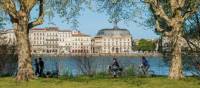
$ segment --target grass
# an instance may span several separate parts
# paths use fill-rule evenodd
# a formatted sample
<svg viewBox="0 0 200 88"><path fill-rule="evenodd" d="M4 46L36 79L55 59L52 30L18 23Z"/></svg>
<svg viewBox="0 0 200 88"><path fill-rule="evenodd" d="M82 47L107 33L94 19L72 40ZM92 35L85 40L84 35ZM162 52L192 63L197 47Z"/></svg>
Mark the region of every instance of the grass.
<svg viewBox="0 0 200 88"><path fill-rule="evenodd" d="M9 77L6 77L0 78L0 88L200 88L200 80L190 77L183 80L178 80L180 81L174 80L170 80L166 78L168 77L163 77L145 78L130 77L120 78L115 78L117 79L106 77L93 77L93 78L83 76L85 77L71 78L48 78L40 78L35 80L31 80L27 82L24 81L18 82L13 78Z"/></svg>

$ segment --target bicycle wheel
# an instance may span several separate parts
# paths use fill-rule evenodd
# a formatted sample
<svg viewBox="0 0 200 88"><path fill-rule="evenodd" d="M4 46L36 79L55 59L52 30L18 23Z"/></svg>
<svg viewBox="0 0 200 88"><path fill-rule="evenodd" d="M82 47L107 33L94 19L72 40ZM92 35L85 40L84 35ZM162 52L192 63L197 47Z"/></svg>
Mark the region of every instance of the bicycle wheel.
<svg viewBox="0 0 200 88"><path fill-rule="evenodd" d="M148 76L151 77L155 75L155 72L153 70L149 70L148 72Z"/></svg>

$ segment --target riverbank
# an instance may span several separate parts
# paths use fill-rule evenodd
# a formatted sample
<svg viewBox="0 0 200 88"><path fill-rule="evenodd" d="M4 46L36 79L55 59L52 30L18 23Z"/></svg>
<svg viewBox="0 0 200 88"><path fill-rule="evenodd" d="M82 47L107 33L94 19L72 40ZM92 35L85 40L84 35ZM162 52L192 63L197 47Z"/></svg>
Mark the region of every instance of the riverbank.
<svg viewBox="0 0 200 88"><path fill-rule="evenodd" d="M121 56L129 56L134 57L149 56L162 56L162 54L157 52L150 53L148 52L135 52L131 53L123 53L119 54L121 53L115 54L111 54L103 53L101 54L93 53L81 54L83 53L71 54L59 54L61 55L53 54L33 54L33 56L114 56L112 57L118 56L116 57Z"/></svg>
<svg viewBox="0 0 200 88"><path fill-rule="evenodd" d="M116 78L116 79L108 77L109 78L93 78L87 77L69 78L40 78L35 80L31 80L27 82L18 82L13 79L15 78L7 77L3 77L5 78L0 78L0 88L200 88L200 82L198 79L191 77L187 78L183 80L170 80L166 77L165 77L144 78L128 77L122 78Z"/></svg>

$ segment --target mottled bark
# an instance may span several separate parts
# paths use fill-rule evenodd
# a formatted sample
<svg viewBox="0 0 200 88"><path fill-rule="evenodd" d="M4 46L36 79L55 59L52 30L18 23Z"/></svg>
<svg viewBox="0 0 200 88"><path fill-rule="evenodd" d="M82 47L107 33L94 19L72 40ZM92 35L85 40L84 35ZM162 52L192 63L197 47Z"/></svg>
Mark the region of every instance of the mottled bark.
<svg viewBox="0 0 200 88"><path fill-rule="evenodd" d="M172 51L171 55L172 57L170 70L169 74L169 78L172 79L180 79L184 78L183 74L182 63L182 55L181 57L182 53L181 55L182 41L182 24L176 24L175 26L174 24L173 30L176 30L174 31L173 31L172 42L171 40L172 44Z"/></svg>
<svg viewBox="0 0 200 88"><path fill-rule="evenodd" d="M19 17L19 19L17 23L14 23L15 29L16 27L15 32L17 42L18 56L19 60L18 58L18 70L16 78L18 80L26 80L34 78L34 73L32 67L31 61L30 46L29 41L29 37L28 33L29 35L28 22L28 16L24 13L19 15L22 17Z"/></svg>

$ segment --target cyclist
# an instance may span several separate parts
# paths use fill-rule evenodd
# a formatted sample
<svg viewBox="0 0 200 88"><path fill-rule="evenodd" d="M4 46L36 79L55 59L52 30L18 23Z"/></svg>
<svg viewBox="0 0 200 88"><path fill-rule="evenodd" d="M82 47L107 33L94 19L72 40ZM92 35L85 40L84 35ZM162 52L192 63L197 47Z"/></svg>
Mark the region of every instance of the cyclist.
<svg viewBox="0 0 200 88"><path fill-rule="evenodd" d="M113 58L113 62L111 66L109 66L109 71L112 72L113 77L115 78L120 75L121 75L122 68L120 68L120 66L116 58Z"/></svg>
<svg viewBox="0 0 200 88"><path fill-rule="evenodd" d="M149 70L150 66L147 60L143 55L142 58L142 62L141 67L143 71L144 74L147 74L148 70Z"/></svg>

